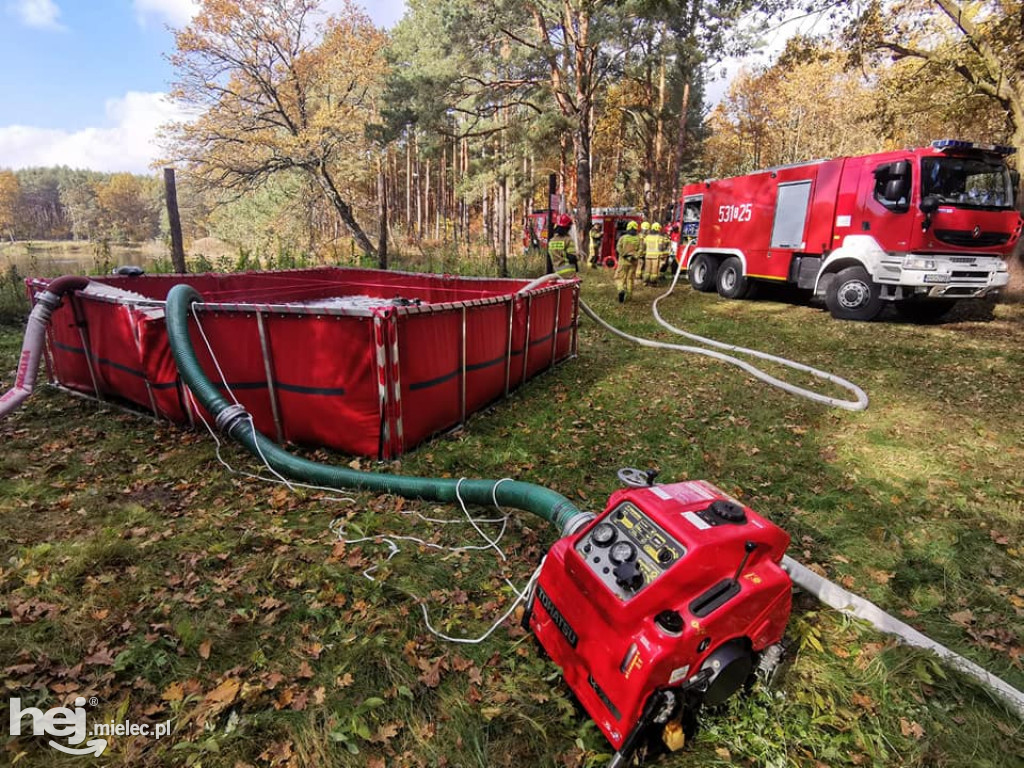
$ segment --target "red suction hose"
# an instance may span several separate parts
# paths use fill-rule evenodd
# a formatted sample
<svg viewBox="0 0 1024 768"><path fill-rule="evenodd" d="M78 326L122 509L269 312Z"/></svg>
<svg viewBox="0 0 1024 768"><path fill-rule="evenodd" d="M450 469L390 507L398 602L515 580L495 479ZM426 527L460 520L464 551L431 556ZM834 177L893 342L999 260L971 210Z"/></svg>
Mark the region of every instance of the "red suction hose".
<svg viewBox="0 0 1024 768"><path fill-rule="evenodd" d="M0 397L0 420L19 407L32 393L36 379L39 361L45 340L45 333L53 311L58 307L63 296L86 288L90 282L88 278L77 276L62 276L49 283L45 291L37 295L35 305L28 319L15 382L13 387Z"/></svg>

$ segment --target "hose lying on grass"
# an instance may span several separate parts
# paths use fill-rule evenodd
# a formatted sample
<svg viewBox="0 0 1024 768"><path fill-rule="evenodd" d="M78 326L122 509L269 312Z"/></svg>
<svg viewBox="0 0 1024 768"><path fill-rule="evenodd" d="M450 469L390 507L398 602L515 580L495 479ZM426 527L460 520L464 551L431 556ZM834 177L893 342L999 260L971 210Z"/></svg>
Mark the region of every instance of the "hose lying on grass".
<svg viewBox="0 0 1024 768"><path fill-rule="evenodd" d="M850 592L820 576L786 555L781 563L789 573L794 583L827 605L845 614L866 621L879 631L896 636L905 644L931 651L961 672L978 680L1000 698L1024 720L1024 694L993 674L926 636L900 620L885 612L873 603Z"/></svg>
<svg viewBox="0 0 1024 768"><path fill-rule="evenodd" d="M652 309L656 320L669 331L700 343L731 352L747 355L788 367L834 384L852 393L855 400L845 400L824 395L809 389L795 385L772 376L746 361L728 354L699 347L661 342L634 336L615 327L600 317L584 301L580 301L581 308L592 320L613 334L642 346L659 349L666 349L709 357L738 367L759 380L788 393L833 407L854 411L866 410L869 403L866 393L858 386L843 378L798 362L756 350L728 344L687 332L669 324L662 319L658 311L658 303L673 292L681 271L681 261L669 290L655 300Z"/></svg>

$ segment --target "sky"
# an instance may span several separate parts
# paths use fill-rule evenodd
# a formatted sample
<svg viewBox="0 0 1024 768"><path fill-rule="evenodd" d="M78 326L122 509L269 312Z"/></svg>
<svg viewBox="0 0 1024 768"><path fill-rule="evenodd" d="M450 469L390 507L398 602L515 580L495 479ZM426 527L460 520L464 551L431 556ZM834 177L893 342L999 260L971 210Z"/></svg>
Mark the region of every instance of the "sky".
<svg viewBox="0 0 1024 768"><path fill-rule="evenodd" d="M174 49L171 28L182 28L196 12L197 0L0 0L0 71L8 73L0 87L0 168L62 165L108 172L148 173L161 152L155 135L161 125L184 116L165 96L174 75L165 57ZM707 98L711 104L721 99L731 78L743 63L761 63L781 49L790 35L806 24L786 24L769 35L767 49L743 62L727 61L723 68L727 75L708 85ZM369 14L378 25L390 28L404 12L406 0L364 0ZM341 0L325 0L325 6L338 5Z"/></svg>
<svg viewBox="0 0 1024 768"><path fill-rule="evenodd" d="M159 126L183 114L165 98L174 75L165 57L173 50L173 37L169 27L182 28L196 12L196 0L0 0L0 72L7 72L0 87L0 168L60 165L110 172L147 173L160 152L154 137ZM378 25L391 27L404 12L404 0L366 0L367 11Z"/></svg>

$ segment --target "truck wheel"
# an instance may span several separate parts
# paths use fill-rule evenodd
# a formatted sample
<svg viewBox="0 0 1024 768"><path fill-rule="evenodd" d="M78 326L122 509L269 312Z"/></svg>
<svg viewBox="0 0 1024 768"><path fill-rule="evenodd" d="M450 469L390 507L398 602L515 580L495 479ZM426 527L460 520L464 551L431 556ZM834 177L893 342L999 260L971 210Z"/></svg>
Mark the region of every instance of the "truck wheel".
<svg viewBox="0 0 1024 768"><path fill-rule="evenodd" d="M722 263L717 276L717 290L720 296L729 299L741 299L746 297L752 285L753 281L743 275L742 263L738 257L731 256Z"/></svg>
<svg viewBox="0 0 1024 768"><path fill-rule="evenodd" d="M832 316L837 319L860 321L871 321L880 313L883 305L880 288L871 278L867 271L862 266L851 266L840 271L829 284L826 294L826 304Z"/></svg>
<svg viewBox="0 0 1024 768"><path fill-rule="evenodd" d="M937 322L943 318L952 308L956 304L956 300L940 299L923 300L907 299L896 302L896 310L902 318L910 322L922 324L928 324Z"/></svg>
<svg viewBox="0 0 1024 768"><path fill-rule="evenodd" d="M688 268L688 280L694 289L701 292L711 292L715 287L718 269L717 262L703 254L699 254L690 261Z"/></svg>

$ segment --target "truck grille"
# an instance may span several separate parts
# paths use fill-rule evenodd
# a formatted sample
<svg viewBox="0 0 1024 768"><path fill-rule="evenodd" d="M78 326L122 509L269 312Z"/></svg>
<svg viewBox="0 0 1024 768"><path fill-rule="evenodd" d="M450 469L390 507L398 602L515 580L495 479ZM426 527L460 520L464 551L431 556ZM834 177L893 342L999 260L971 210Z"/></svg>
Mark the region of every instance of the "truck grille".
<svg viewBox="0 0 1024 768"><path fill-rule="evenodd" d="M987 280L989 273L985 271L952 271L950 276L954 279L972 279Z"/></svg>
<svg viewBox="0 0 1024 768"><path fill-rule="evenodd" d="M945 243L961 247L990 247L1004 244L1009 241L1010 233L996 232L982 232L975 238L973 230L961 230L935 229L935 237Z"/></svg>

